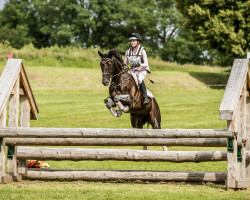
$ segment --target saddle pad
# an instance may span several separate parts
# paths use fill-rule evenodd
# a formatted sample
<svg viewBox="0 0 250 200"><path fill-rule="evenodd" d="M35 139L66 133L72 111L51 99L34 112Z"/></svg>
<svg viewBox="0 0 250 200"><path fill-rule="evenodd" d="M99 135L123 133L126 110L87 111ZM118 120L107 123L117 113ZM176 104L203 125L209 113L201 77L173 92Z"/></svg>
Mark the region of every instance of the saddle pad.
<svg viewBox="0 0 250 200"><path fill-rule="evenodd" d="M138 90L140 90L138 83L138 80L136 74L130 70L130 71L127 72L132 75L133 79L134 79ZM154 98L154 96L147 88L147 96L150 98Z"/></svg>
<svg viewBox="0 0 250 200"><path fill-rule="evenodd" d="M154 98L154 96L147 88L147 96L152 99Z"/></svg>

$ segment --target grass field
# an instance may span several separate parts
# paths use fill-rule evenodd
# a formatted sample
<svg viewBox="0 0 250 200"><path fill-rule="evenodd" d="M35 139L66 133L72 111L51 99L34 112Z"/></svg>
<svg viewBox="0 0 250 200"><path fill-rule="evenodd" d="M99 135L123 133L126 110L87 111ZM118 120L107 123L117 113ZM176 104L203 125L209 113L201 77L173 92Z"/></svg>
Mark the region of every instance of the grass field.
<svg viewBox="0 0 250 200"><path fill-rule="evenodd" d="M101 73L97 59L89 57L90 61L84 67L72 65L72 58L68 58L69 67L64 65L55 67L44 65L43 61L39 62L35 59L23 59L39 109L39 120L30 122L32 127L75 127L98 128L131 128L129 114L124 114L119 118L113 118L102 101L108 96L108 88L101 85ZM168 63L155 59L151 60L153 64L152 71L149 77L155 81L153 85L146 81L147 87L153 92L160 106L162 117L162 128L226 128L226 121L219 121L219 108L223 95L229 72L228 68L193 66L195 65L184 66ZM250 192L245 190L235 191L226 191L225 185L207 184L161 183L116 181L112 182L94 182L76 181L72 182L58 181L49 182L43 181L23 181L25 182L0 185L0 199L107 199L250 199ZM209 171L226 172L226 162L180 163L147 162L89 161L74 162L70 161L49 161L50 168L73 169L105 169L164 170L187 171ZM170 151L175 150L225 150L225 148L168 147ZM118 148L141 149L141 147L118 147ZM1 69L3 69L5 60L0 59ZM150 147L148 149L161 150L161 147ZM90 62L92 67L86 67Z"/></svg>

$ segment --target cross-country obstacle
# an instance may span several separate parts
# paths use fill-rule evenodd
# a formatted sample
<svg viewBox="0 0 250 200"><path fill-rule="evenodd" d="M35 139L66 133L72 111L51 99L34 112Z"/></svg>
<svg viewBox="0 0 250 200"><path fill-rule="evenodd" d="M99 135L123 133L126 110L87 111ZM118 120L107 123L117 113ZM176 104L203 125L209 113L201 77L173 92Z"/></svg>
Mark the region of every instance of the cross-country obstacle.
<svg viewBox="0 0 250 200"><path fill-rule="evenodd" d="M227 129L163 129L159 130L147 129L106 129L84 128L43 128L29 127L31 119L37 120L39 112L21 59L9 59L0 79L0 126L0 182L5 183L13 181L21 181L22 179L49 180L125 180L203 182L226 182L227 188L232 188L237 189L250 187L250 99L249 91L250 83L249 59L236 59L233 65L223 99L219 110L221 120L227 120ZM28 168L27 163L29 159L42 160L70 160L74 161L89 160L101 161L106 160L150 162L210 162L227 161L227 172L198 172L190 171L186 172L170 171L150 171L128 170L83 170L35 169ZM176 146L219 147L227 147L227 151L151 151L120 149L86 148L65 148L31 147L35 146L147 146L164 146L162 145ZM8 127L6 127L7 102L9 98L8 123ZM20 117L19 114L19 101L20 103ZM7 155L7 163L4 162Z"/></svg>

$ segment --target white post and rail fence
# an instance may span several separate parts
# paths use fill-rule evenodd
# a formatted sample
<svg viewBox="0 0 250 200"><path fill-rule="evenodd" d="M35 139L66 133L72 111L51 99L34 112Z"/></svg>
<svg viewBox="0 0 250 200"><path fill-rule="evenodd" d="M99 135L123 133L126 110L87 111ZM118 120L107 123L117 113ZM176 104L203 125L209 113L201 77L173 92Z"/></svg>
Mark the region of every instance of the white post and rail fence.
<svg viewBox="0 0 250 200"><path fill-rule="evenodd" d="M159 181L206 182L224 182L228 188L240 189L250 187L250 82L249 59L235 59L226 88L219 111L221 120L227 120L227 127L223 129L163 129L159 130L147 129L107 129L85 128L30 128L30 119L37 120L39 111L21 59L9 59L0 78L0 125L0 182L4 183L26 179L54 180L58 179L67 180L136 180ZM70 170L48 169L28 169L27 160L39 160L70 160L74 161L89 160L104 161L102 160L161 162L210 162L227 161L227 172L163 171L113 170ZM82 148L65 148L31 147L35 146L164 146L162 145L177 146L218 147L227 147L227 151L149 151L124 149ZM8 127L6 126L8 117ZM7 154L7 163L5 160Z"/></svg>

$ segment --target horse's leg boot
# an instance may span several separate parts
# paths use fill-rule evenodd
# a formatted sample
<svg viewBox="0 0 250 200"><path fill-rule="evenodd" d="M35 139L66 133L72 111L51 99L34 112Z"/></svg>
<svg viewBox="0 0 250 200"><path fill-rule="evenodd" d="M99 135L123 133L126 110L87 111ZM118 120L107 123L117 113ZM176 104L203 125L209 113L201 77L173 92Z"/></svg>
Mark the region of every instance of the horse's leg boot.
<svg viewBox="0 0 250 200"><path fill-rule="evenodd" d="M149 100L147 96L147 92L146 87L144 82L143 80L141 84L140 84L143 95L142 94L143 98L143 105L145 105L149 104Z"/></svg>

